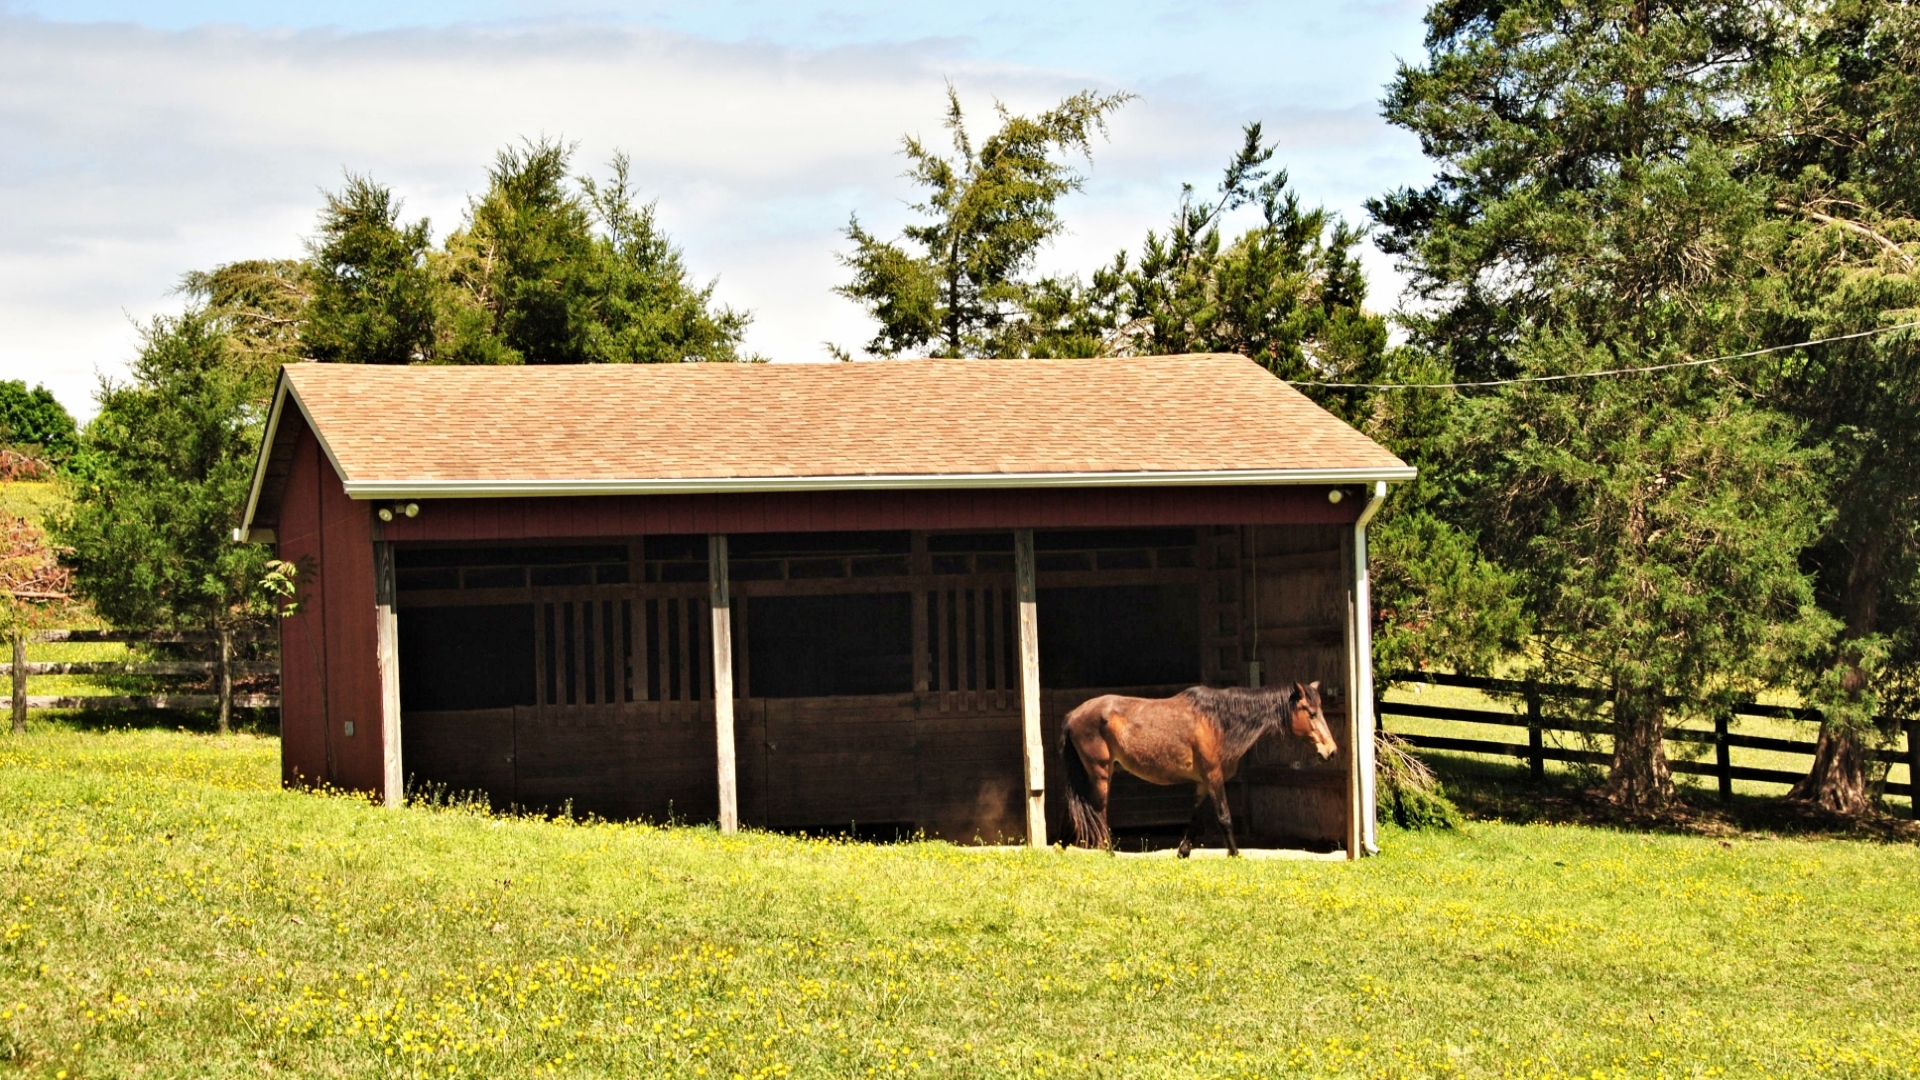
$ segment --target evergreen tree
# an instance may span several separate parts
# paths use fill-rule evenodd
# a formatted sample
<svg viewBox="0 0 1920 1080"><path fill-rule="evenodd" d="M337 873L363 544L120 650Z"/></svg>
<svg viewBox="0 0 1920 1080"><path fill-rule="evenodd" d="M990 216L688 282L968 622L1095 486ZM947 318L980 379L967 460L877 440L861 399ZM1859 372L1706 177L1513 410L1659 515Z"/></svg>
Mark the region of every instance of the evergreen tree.
<svg viewBox="0 0 1920 1080"><path fill-rule="evenodd" d="M855 250L838 258L854 272L851 282L835 290L865 307L881 326L866 348L881 357L925 349L946 357L1022 355L1025 314L1037 284L1028 278L1038 252L1064 228L1056 206L1062 197L1083 187L1084 179L1059 158L1076 153L1090 158L1092 135L1105 132L1106 118L1132 95L1082 92L1031 118L996 107L1001 127L975 148L957 93L949 87L946 121L954 156L944 157L913 136L902 140L911 179L928 193L914 208L926 220L906 228L901 242L884 241L868 233L854 217L845 233Z"/></svg>
<svg viewBox="0 0 1920 1080"><path fill-rule="evenodd" d="M1846 0L1820 9L1772 71L1759 107L1764 153L1755 171L1773 181L1772 222L1763 237L1769 272L1759 288L1765 301L1756 319L1768 341L1778 344L1868 331L1920 320L1920 178L1914 167L1920 121L1920 10L1893 0ZM1875 715L1909 713L1920 701L1920 652L1915 623L1920 609L1920 425L1920 332L1907 329L1791 353L1775 370L1768 393L1804 423L1807 440L1825 450L1823 480L1832 522L1810 555L1820 572L1824 605L1844 622L1844 637L1811 673L1809 696L1825 716L1814 764L1792 794L1838 812L1859 813L1872 807L1868 745L1898 734L1891 724L1876 729Z"/></svg>
<svg viewBox="0 0 1920 1080"><path fill-rule="evenodd" d="M501 151L490 174L488 191L471 202L466 221L431 264L443 283L436 360L459 363L550 363L733 361L750 316L710 305L713 285L694 286L676 249L658 229L652 204L636 205L626 157L615 157L612 181L603 186L569 177L571 147L545 140Z"/></svg>
<svg viewBox="0 0 1920 1080"><path fill-rule="evenodd" d="M1742 103L1776 39L1763 11L1741 3L1678 4L1639 0L1444 0L1429 11L1426 62L1402 67L1385 101L1388 119L1417 133L1440 173L1429 188L1397 192L1371 205L1429 313L1410 320L1419 342L1461 377L1559 375L1716 355L1747 343L1737 330L1749 299L1752 233L1764 216L1762 188L1741 179ZM1775 681L1832 634L1797 560L1825 523L1815 464L1796 423L1756 403L1743 382L1710 367L1655 375L1524 385L1460 398L1447 424L1455 431L1434 504L1515 584L1533 630L1533 660L1547 676L1603 688L1615 738L1608 794L1631 811L1657 810L1673 791L1662 742L1670 695L1710 702Z"/></svg>
<svg viewBox="0 0 1920 1080"><path fill-rule="evenodd" d="M229 334L203 310L158 320L149 325L129 383L103 383L97 399L100 411L86 427L73 474L72 506L49 524L65 563L74 569L76 590L110 623L123 627L200 628L231 626L258 613L258 589L267 556L265 548L231 542L251 479L271 372L234 355Z"/></svg>
<svg viewBox="0 0 1920 1080"><path fill-rule="evenodd" d="M401 364L432 359L436 325L435 284L426 264L431 232L425 218L408 224L399 220L400 205L388 189L367 178L349 174L344 190L326 195L317 235L308 241L308 262L313 283L311 300L305 311L304 352L311 359L330 362Z"/></svg>
<svg viewBox="0 0 1920 1080"><path fill-rule="evenodd" d="M654 203L639 203L630 178L630 162L626 154L617 154L611 164L611 177L605 185L583 178L581 185L598 228L595 244L598 262L593 321L588 350L594 360L611 363L649 363L738 360L738 345L752 317L712 302L715 284L693 285L680 252L658 226Z"/></svg>

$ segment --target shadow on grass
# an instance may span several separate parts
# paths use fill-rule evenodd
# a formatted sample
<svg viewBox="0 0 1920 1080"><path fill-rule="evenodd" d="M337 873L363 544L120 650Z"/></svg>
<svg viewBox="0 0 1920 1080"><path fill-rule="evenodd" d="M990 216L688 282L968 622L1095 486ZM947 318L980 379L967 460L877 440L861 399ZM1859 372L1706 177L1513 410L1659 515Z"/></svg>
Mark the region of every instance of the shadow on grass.
<svg viewBox="0 0 1920 1080"><path fill-rule="evenodd" d="M1421 755L1444 784L1448 795L1470 819L1526 823L1570 824L1702 836L1733 836L1759 833L1817 838L1824 837L1920 843L1920 824L1884 813L1855 817L1831 813L1809 804L1774 796L1737 794L1723 802L1715 791L1683 784L1677 785L1678 797L1668 809L1655 815L1628 814L1606 800L1600 789L1605 775L1598 770L1551 772L1541 781L1533 781L1525 764L1500 762L1444 752L1431 752Z"/></svg>
<svg viewBox="0 0 1920 1080"><path fill-rule="evenodd" d="M35 710L29 714L29 730L42 725L62 730L85 732L139 731L180 731L195 734L214 734L217 728L216 715L212 710L151 709L63 710ZM236 709L232 711L230 727L234 733L278 737L280 730L278 709Z"/></svg>

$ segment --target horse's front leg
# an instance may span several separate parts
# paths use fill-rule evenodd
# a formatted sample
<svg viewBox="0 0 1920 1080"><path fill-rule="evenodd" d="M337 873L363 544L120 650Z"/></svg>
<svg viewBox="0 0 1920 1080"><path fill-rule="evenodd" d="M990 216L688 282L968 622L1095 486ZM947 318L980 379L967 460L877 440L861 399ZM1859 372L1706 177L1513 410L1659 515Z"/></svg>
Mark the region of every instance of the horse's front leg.
<svg viewBox="0 0 1920 1080"><path fill-rule="evenodd" d="M1193 810L1178 849L1178 857L1184 859L1189 857L1193 844L1194 837L1202 826L1202 810L1208 797L1207 787L1202 786L1197 789Z"/></svg>
<svg viewBox="0 0 1920 1080"><path fill-rule="evenodd" d="M1237 857L1239 854L1234 834L1229 805L1227 800L1224 777L1216 776L1209 779L1208 793L1215 807L1217 818L1225 835L1229 857Z"/></svg>

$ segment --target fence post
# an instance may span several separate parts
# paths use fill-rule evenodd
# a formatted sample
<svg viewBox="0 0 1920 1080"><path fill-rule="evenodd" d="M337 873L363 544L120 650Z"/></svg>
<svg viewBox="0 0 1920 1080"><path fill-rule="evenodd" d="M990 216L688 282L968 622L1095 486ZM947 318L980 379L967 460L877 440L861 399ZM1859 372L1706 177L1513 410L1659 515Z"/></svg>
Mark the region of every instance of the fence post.
<svg viewBox="0 0 1920 1080"><path fill-rule="evenodd" d="M1724 802L1731 801L1733 795L1729 733L1729 722L1727 714L1721 713L1715 717L1715 737L1716 771L1720 799Z"/></svg>
<svg viewBox="0 0 1920 1080"><path fill-rule="evenodd" d="M217 732L223 736L230 733L230 721L232 706L232 675L231 670L232 640L230 627L223 625L218 628L217 660L215 673L218 699Z"/></svg>
<svg viewBox="0 0 1920 1080"><path fill-rule="evenodd" d="M1536 684L1529 679L1526 692L1529 746L1529 760L1532 780L1536 783L1544 781L1544 751L1543 724L1541 697Z"/></svg>
<svg viewBox="0 0 1920 1080"><path fill-rule="evenodd" d="M13 734L22 735L26 734L27 702L27 677L25 636L22 632L13 635L11 643L12 662L11 667L11 730Z"/></svg>
<svg viewBox="0 0 1920 1080"><path fill-rule="evenodd" d="M1905 724L1907 741L1907 761L1909 772L1909 781L1910 815L1916 820L1920 820L1920 719L1908 719Z"/></svg>

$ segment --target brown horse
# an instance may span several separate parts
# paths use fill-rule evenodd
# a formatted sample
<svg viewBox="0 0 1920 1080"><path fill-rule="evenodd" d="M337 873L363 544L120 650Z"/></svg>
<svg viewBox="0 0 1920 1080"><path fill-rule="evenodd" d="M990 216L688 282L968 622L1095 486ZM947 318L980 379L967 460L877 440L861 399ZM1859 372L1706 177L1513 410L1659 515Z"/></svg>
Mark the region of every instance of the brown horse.
<svg viewBox="0 0 1920 1080"><path fill-rule="evenodd" d="M1060 744L1067 777L1067 806L1078 844L1112 850L1106 810L1115 765L1157 786L1191 782L1196 788L1194 811L1178 849L1180 858L1188 857L1204 801L1211 798L1231 856L1238 856L1225 789L1242 756L1263 736L1278 729L1297 739L1309 739L1323 761L1339 749L1322 713L1319 681L1284 688L1262 689L1194 687L1170 698L1152 699L1107 695L1088 700L1066 715Z"/></svg>

